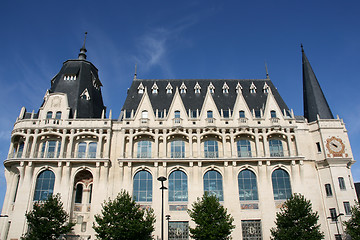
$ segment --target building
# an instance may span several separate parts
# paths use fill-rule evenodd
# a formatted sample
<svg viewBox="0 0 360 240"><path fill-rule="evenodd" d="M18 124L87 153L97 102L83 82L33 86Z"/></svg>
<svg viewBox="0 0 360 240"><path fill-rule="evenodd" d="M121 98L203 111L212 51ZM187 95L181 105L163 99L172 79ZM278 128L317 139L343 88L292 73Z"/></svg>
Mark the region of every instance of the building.
<svg viewBox="0 0 360 240"><path fill-rule="evenodd" d="M19 239L27 230L24 213L30 210L34 201L42 200L52 193L60 193L66 210L77 223L71 239L95 239L93 228L94 214L99 213L104 199L113 198L123 189L130 192L143 207L153 207L157 218L154 237L159 240L161 221L161 183L156 179L165 175L165 215L170 215L169 225L165 224L165 238L174 239L189 239L188 227L193 225L186 211L197 198L206 190L216 195L234 218L236 227L233 232L233 239L270 239L270 229L274 226L275 214L292 193L301 193L312 202L314 210L319 212L321 229L325 234L325 239L335 239L336 225L332 219L340 213L345 213L339 218L341 222L350 218L350 206L354 204L356 197L350 168L354 161L346 129L342 119L334 118L303 49L304 116L295 116L283 100L268 75L263 79L139 79L135 75L118 119L113 119L111 111L106 118L106 109L102 101L101 86L97 68L86 59L85 43L77 59L65 61L60 71L51 81L51 88L46 93L42 104L37 113L22 108L13 128L8 158L4 161L7 189L2 214L9 217L0 218L1 239ZM339 224L341 234L344 228Z"/></svg>

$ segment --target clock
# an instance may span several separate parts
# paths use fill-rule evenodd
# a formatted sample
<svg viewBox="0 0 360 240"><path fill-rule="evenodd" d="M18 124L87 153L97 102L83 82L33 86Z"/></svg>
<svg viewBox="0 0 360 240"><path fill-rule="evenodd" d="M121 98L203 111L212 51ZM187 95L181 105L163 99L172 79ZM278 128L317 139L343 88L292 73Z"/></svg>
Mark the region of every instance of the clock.
<svg viewBox="0 0 360 240"><path fill-rule="evenodd" d="M326 148L327 146L328 151L336 157L342 156L343 152L344 154L345 147L344 143L343 143L341 138L338 138L333 136L333 137L327 139Z"/></svg>

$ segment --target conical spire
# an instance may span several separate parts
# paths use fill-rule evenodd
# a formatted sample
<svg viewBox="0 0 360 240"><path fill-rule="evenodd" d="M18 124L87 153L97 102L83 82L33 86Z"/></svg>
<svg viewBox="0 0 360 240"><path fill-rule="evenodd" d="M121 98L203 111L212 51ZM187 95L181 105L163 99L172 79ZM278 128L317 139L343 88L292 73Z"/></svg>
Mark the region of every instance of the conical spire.
<svg viewBox="0 0 360 240"><path fill-rule="evenodd" d="M333 115L328 104L318 81L308 60L303 49L303 47L301 44L302 54L303 81L303 89L304 111L304 117L308 119L308 122L311 122L317 120L319 115L319 119L334 119Z"/></svg>
<svg viewBox="0 0 360 240"><path fill-rule="evenodd" d="M78 56L78 59L82 60L86 60L86 56L87 58L86 53L87 51L85 47L87 32L85 32L85 36L83 45L81 49L80 48L80 52Z"/></svg>

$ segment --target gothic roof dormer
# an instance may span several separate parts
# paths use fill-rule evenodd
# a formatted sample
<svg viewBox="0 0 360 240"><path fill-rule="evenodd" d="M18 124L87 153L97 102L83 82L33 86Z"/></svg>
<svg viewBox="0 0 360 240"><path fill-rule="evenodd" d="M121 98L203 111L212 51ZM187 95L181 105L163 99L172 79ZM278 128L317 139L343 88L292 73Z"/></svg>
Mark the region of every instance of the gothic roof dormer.
<svg viewBox="0 0 360 240"><path fill-rule="evenodd" d="M303 47L301 44L302 54L303 81L303 90L304 112L304 117L308 119L308 122L311 122L317 120L319 115L319 119L334 119L333 115L328 104L318 81L308 60L303 49Z"/></svg>
<svg viewBox="0 0 360 240"><path fill-rule="evenodd" d="M70 109L70 117L83 118L101 118L102 113L106 108L103 103L101 88L102 85L98 75L98 69L90 62L86 60L86 53L87 51L85 47L86 33L84 43L80 51L78 59L68 60L64 62L62 67L58 74L51 80L51 84L50 93L65 93L67 96Z"/></svg>

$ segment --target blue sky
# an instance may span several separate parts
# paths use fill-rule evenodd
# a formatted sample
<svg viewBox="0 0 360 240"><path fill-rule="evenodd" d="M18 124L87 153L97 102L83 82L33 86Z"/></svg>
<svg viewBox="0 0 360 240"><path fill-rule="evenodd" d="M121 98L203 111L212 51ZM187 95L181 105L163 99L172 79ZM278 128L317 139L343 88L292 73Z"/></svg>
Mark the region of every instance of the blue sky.
<svg viewBox="0 0 360 240"><path fill-rule="evenodd" d="M265 78L264 61L268 65L270 77L289 107L293 109L296 115L303 115L302 96L302 73L300 43L304 44L305 51L321 85L334 115L344 119L349 135L355 160L360 156L360 96L359 91L360 27L360 1L307 1L286 0L270 1L257 0L251 1L215 1L211 0L187 1L142 0L136 1L58 1L33 1L3 0L0 4L0 84L0 158L5 161L8 152L11 130L22 106L26 107L28 111L38 110L46 91L50 86L50 80L60 70L62 63L68 59L76 58L83 41L84 31L88 32L87 48L88 58L99 70L100 78L104 86L102 90L105 105L113 111L113 116L118 116L134 74L134 64L138 63L138 78ZM0 207L2 204L6 188L4 174L4 166L0 165ZM354 163L352 170L355 181L360 181L360 163Z"/></svg>

